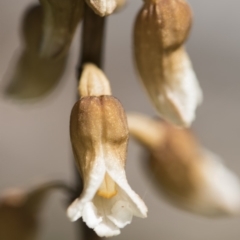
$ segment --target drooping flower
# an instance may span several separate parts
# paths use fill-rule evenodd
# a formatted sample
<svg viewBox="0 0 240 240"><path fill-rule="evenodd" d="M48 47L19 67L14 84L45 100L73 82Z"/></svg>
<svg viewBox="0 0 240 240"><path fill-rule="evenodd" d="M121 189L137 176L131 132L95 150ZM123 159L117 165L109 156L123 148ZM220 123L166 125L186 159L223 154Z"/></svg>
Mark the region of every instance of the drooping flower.
<svg viewBox="0 0 240 240"><path fill-rule="evenodd" d="M188 36L191 25L192 16L190 7L184 0L145 0L144 4L137 17L134 29L134 51L136 66L142 82L150 98L161 117L170 122L179 126L190 126L195 117L195 113L197 106L202 102L202 92L198 82L188 55L185 50L183 45Z"/></svg>
<svg viewBox="0 0 240 240"><path fill-rule="evenodd" d="M69 48L77 26L80 21L83 14L83 0L65 0L61 1L55 0L41 0L41 6L37 5L30 7L26 12L22 24L23 49L13 71L11 68L11 75L5 91L7 95L13 98L23 100L30 100L39 98L45 95L53 89L59 82L65 69Z"/></svg>
<svg viewBox="0 0 240 240"><path fill-rule="evenodd" d="M110 89L108 81L102 71L92 64L86 64L81 77L79 90L81 98L74 106L72 110L70 122L70 129L71 141L76 162L83 181L83 190L80 196L69 207L67 213L69 218L74 222L81 217L88 227L93 229L101 237L108 237L120 234L120 229L131 223L133 215L144 218L147 214L147 209L144 203L138 195L131 189L126 178L125 168L126 154L129 133L125 113L119 101L111 95Z"/></svg>
<svg viewBox="0 0 240 240"><path fill-rule="evenodd" d="M153 181L157 189L172 203L181 208L197 214L208 216L223 216L240 214L240 183L238 177L226 167L218 156L199 145L199 144L189 130L176 128L172 125L140 115L128 114L128 120L130 132L141 144L147 148L149 155L147 162L149 168L149 172L153 177Z"/></svg>
<svg viewBox="0 0 240 240"><path fill-rule="evenodd" d="M28 100L37 99L44 96L52 90L59 82L65 69L67 58L66 54L57 59L47 58L42 58L39 52L39 48L42 38L42 24L43 14L41 6L35 5L26 11L22 24L23 48L22 52L17 60L16 65L13 70L11 68L11 74L5 91L6 95L19 100Z"/></svg>

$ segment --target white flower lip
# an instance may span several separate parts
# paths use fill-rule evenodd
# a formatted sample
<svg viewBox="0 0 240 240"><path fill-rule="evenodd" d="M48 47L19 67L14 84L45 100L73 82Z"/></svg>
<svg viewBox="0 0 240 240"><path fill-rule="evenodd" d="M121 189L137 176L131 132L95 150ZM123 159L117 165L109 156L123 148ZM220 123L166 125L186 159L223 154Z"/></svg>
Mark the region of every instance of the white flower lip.
<svg viewBox="0 0 240 240"><path fill-rule="evenodd" d="M108 163L117 162L102 158L98 158L95 162L95 165L90 174L89 181L85 184L82 195L69 206L67 213L71 221L75 221L82 217L84 222L86 223L89 228L93 228L96 233L101 237L111 237L120 234L120 229L131 223L133 215L143 218L147 217L147 208L139 196L132 190L127 181L125 171L120 165L116 164L112 166ZM117 194L110 198L105 198L98 195L97 192L104 179L106 173L110 174L109 175L116 184L117 188Z"/></svg>

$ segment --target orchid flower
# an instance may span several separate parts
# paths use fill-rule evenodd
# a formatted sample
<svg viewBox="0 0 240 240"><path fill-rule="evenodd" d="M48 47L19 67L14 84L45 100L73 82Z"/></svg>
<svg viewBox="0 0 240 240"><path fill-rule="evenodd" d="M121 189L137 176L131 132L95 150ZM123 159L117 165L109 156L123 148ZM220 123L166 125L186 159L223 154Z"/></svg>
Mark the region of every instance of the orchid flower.
<svg viewBox="0 0 240 240"><path fill-rule="evenodd" d="M85 64L83 72L80 81L79 91L82 98L73 106L70 122L70 132L72 145L76 163L83 181L83 190L81 194L69 207L67 213L70 220L75 221L81 217L88 227L93 229L101 237L108 237L120 234L120 229L131 223L133 216L144 218L147 216L147 209L144 203L138 195L131 189L126 178L125 168L126 154L129 133L125 113L119 101L111 95L110 87L108 81L102 71L92 64Z"/></svg>

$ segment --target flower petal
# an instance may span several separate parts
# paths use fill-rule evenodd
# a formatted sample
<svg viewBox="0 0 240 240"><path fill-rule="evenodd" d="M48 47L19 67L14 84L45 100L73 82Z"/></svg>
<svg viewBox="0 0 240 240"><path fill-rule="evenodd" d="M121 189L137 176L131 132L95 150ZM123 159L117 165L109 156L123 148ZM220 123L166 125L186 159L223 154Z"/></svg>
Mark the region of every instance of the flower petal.
<svg viewBox="0 0 240 240"><path fill-rule="evenodd" d="M69 219L73 222L79 220L77 219L81 218L82 214L82 209L79 208L79 201L81 201L77 198L68 208L67 211L67 215Z"/></svg>
<svg viewBox="0 0 240 240"><path fill-rule="evenodd" d="M120 231L110 220L106 219L96 227L94 229L95 233L96 232L98 236L103 237L110 237L115 236L120 234Z"/></svg>
<svg viewBox="0 0 240 240"><path fill-rule="evenodd" d="M164 113L164 115L168 120L172 121L181 125L181 120L185 126L190 126L195 117L195 113L197 106L201 103L203 98L201 89L194 71L190 60L187 53L182 50L176 54L181 54L181 61L175 64L174 72L173 70L166 73L166 83L163 87L163 93L159 94L158 98L161 105L161 108Z"/></svg>
<svg viewBox="0 0 240 240"><path fill-rule="evenodd" d="M117 201L114 206L113 206L111 210L112 214L109 216L107 216L117 227L122 228L126 226L126 225L131 223L133 215L133 214L129 206L128 202L120 200L121 201Z"/></svg>
<svg viewBox="0 0 240 240"><path fill-rule="evenodd" d="M102 162L100 157L96 162L98 163L93 166L93 167L88 178L89 179L84 179L84 188L80 198L78 198L68 207L67 214L68 216L71 221L75 221L79 219L82 215L83 207L84 209L85 204L91 201L94 197L104 178L105 174L105 168Z"/></svg>
<svg viewBox="0 0 240 240"><path fill-rule="evenodd" d="M116 164L114 168L110 167L108 167L106 162L106 164L107 172L118 185L119 186L118 190L119 194L124 200L128 202L132 211L133 215L143 218L147 217L147 208L145 204L139 196L132 190L127 181L126 176L124 169Z"/></svg>
<svg viewBox="0 0 240 240"><path fill-rule="evenodd" d="M98 216L96 207L94 205L92 202L89 202L85 204L82 212L83 221L86 223L89 228L95 228L101 221L102 223L103 218Z"/></svg>
<svg viewBox="0 0 240 240"><path fill-rule="evenodd" d="M234 215L240 213L240 183L238 177L232 172L223 165L222 160L218 156L213 153L209 151L204 149L204 153L207 161L203 172L206 186L204 187L205 191L205 195L211 203L215 206L217 214L227 214Z"/></svg>

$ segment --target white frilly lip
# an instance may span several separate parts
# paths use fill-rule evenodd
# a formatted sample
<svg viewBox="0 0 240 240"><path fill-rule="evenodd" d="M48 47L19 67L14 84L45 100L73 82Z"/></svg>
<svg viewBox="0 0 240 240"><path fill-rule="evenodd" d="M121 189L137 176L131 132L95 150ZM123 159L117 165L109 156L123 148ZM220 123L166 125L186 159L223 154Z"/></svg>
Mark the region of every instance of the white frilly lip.
<svg viewBox="0 0 240 240"><path fill-rule="evenodd" d="M81 196L74 201L69 207L67 211L67 215L71 221L75 221L82 217L84 222L86 223L88 227L93 229L101 237L111 237L120 234L120 229L131 223L133 215L139 217L143 218L147 217L147 208L141 198L132 190L127 181L124 168L119 165L115 160L113 166L109 163L114 162L103 158L98 158L95 162L87 181L84 182L84 188ZM96 194L107 172L117 186L117 194L113 197L109 199L100 197Z"/></svg>

